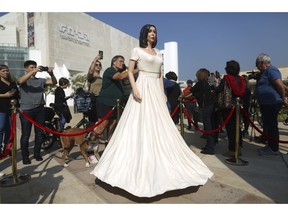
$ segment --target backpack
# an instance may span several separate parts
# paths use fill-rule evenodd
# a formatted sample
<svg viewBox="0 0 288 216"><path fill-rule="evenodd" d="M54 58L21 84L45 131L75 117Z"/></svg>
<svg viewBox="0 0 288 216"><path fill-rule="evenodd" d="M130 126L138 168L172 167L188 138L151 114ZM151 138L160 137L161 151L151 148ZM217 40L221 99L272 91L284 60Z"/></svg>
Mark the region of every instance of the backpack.
<svg viewBox="0 0 288 216"><path fill-rule="evenodd" d="M224 86L224 90L219 93L218 96L218 100L217 98L218 105L220 109L231 108L233 106L232 101L232 90L230 86L228 85L226 81L225 80Z"/></svg>

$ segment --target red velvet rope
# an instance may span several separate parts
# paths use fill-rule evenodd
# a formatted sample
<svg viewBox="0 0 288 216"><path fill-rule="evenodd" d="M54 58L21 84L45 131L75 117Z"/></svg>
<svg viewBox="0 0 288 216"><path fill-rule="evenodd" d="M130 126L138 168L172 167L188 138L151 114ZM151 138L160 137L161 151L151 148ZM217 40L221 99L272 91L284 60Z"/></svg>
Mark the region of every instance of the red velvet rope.
<svg viewBox="0 0 288 216"><path fill-rule="evenodd" d="M96 127L98 126L111 115L114 110L115 107L114 107L96 124L85 130L84 131L72 134L65 134L60 132L54 131L41 125L33 120L31 117L24 112L20 112L25 118L36 126L45 131L50 133L62 136L76 136L81 135L87 133L91 131Z"/></svg>
<svg viewBox="0 0 288 216"><path fill-rule="evenodd" d="M286 141L276 140L270 137L259 129L250 118L246 111L242 108L241 107L241 111L248 120L253 127L262 135L269 140L273 142L286 143L287 145L288 141Z"/></svg>
<svg viewBox="0 0 288 216"><path fill-rule="evenodd" d="M171 118L173 117L179 108L179 105L175 107L174 111L170 114Z"/></svg>
<svg viewBox="0 0 288 216"><path fill-rule="evenodd" d="M198 127L197 126L193 121L186 108L187 107L184 107L184 111L186 116L187 116L188 120L191 121L197 131L199 131L205 134L211 134L221 130L227 123L230 119L235 109L236 108L232 107L228 116L222 123L218 128L210 131L206 131L201 129Z"/></svg>
<svg viewBox="0 0 288 216"><path fill-rule="evenodd" d="M0 154L0 158L5 158L8 154L9 156L10 150L11 152L11 147L12 147L15 135L16 125L16 115L17 115L16 113L12 113L12 118L11 131L9 141L7 146L6 147L5 152Z"/></svg>

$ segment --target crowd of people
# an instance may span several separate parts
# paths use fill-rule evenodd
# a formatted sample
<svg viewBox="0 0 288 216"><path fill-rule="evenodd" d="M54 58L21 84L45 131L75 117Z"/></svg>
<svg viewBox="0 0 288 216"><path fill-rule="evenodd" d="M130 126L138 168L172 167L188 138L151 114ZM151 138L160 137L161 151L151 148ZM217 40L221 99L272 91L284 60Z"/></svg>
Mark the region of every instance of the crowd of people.
<svg viewBox="0 0 288 216"><path fill-rule="evenodd" d="M178 131L180 114L179 110L174 112L182 99L192 121L187 117L187 129L192 131L192 122L195 130L199 129L199 123L203 122L203 130L208 132L217 129L220 125L229 115L232 107L236 105L236 98L240 98L244 111L249 112L251 92L248 76L240 76L240 63L234 60L227 61L225 69L226 74L221 77L219 72L211 73L207 68L200 68L196 73L197 81L187 80L187 87L182 91L178 82L178 78L175 72L169 70L164 79L161 69L163 63L162 56L159 50L155 48L157 44L157 30L155 25L147 24L142 27L139 38L139 46L132 49L128 69L125 64L125 58L121 55L116 55L112 58L110 67L106 68L101 76L103 55L99 54L94 58L87 72L87 91L91 96L91 106L88 120L93 124L104 118L111 109L116 106L117 100L124 101L123 79L129 80L131 87L131 93L125 104L124 110L118 123L115 111L87 136L88 141L98 140L107 145L99 161L91 173L101 180L111 185L119 187L138 197L152 197L170 190L181 189L191 186L204 185L213 174L197 155L190 149ZM18 101L19 108L39 124L44 125L45 117L45 99L43 94L46 86L58 84L53 72L53 68L38 66L34 60L29 60L24 63L25 74L13 82L8 66L0 64L0 153L5 152L9 141L11 129L11 99ZM256 59L256 66L260 72L256 84L255 95L261 111L263 123L263 132L269 137L267 145L259 150L259 156L279 156L279 133L277 117L282 106L288 106L286 96L287 88L282 81L281 73L276 67L272 66L270 56L266 54L260 54ZM222 154L230 158L242 155L241 149L236 153L236 142L242 147L242 137L248 134L249 123L246 118L242 116L244 127L242 132L240 126L236 126L236 111L224 127L228 137L228 151ZM66 101L75 95L66 96L64 91L70 84L67 78L63 77L58 80L59 85L55 90L55 105L58 109L62 132L72 117ZM31 163L29 148L29 140L33 124L20 114L21 130L20 144L23 164L27 165ZM201 137L207 140L201 151L202 154L215 155L219 135L218 131L214 133L203 133ZM42 137L42 129L34 126L35 133L33 154L35 161L42 161L41 151ZM35 74L47 72L51 78L37 78ZM104 138L103 134L105 130L108 135ZM236 137L236 129L240 131Z"/></svg>

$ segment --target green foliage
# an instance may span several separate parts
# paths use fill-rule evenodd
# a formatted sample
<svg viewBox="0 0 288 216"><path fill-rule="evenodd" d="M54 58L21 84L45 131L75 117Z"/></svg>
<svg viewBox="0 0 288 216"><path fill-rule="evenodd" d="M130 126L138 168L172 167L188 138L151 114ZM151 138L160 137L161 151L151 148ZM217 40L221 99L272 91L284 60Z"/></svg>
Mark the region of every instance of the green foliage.
<svg viewBox="0 0 288 216"><path fill-rule="evenodd" d="M45 87L44 90L45 96L49 95L50 93L53 94L55 93L55 90L57 86L55 86L49 85Z"/></svg>
<svg viewBox="0 0 288 216"><path fill-rule="evenodd" d="M85 89L84 85L86 84L86 80L87 78L86 74L83 75L78 75L71 78L71 83L70 81L71 88L72 88L74 92L77 88L82 87ZM56 84L55 86L49 85L44 88L45 97L46 96L50 94L55 94L55 89L57 88Z"/></svg>
<svg viewBox="0 0 288 216"><path fill-rule="evenodd" d="M72 77L71 82L71 88L75 91L77 88L82 87L85 89L86 82L87 78L87 75L85 74L81 75L79 75Z"/></svg>

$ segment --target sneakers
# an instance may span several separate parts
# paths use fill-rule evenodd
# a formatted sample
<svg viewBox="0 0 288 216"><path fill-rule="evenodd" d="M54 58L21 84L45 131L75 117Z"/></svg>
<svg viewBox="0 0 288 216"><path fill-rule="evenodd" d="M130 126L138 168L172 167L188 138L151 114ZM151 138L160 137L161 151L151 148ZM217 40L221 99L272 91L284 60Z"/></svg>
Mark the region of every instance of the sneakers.
<svg viewBox="0 0 288 216"><path fill-rule="evenodd" d="M98 161L96 157L94 156L96 155L90 155L88 158L90 163L93 164L99 163L98 162Z"/></svg>
<svg viewBox="0 0 288 216"><path fill-rule="evenodd" d="M214 151L210 151L205 149L201 151L200 152L200 153L209 155L213 155L216 153Z"/></svg>
<svg viewBox="0 0 288 216"><path fill-rule="evenodd" d="M34 155L35 160L38 161L43 161L43 158L39 155Z"/></svg>
<svg viewBox="0 0 288 216"><path fill-rule="evenodd" d="M207 146L205 146L201 148L202 152L201 150L200 153L208 155L214 155L215 154L215 150L213 148L209 147L207 149Z"/></svg>
<svg viewBox="0 0 288 216"><path fill-rule="evenodd" d="M26 165L31 164L31 160L28 158L23 158L23 164Z"/></svg>
<svg viewBox="0 0 288 216"><path fill-rule="evenodd" d="M265 147L258 149L258 152L260 156L270 156L279 157L280 155L279 149L278 151L273 151L269 146L265 146Z"/></svg>

